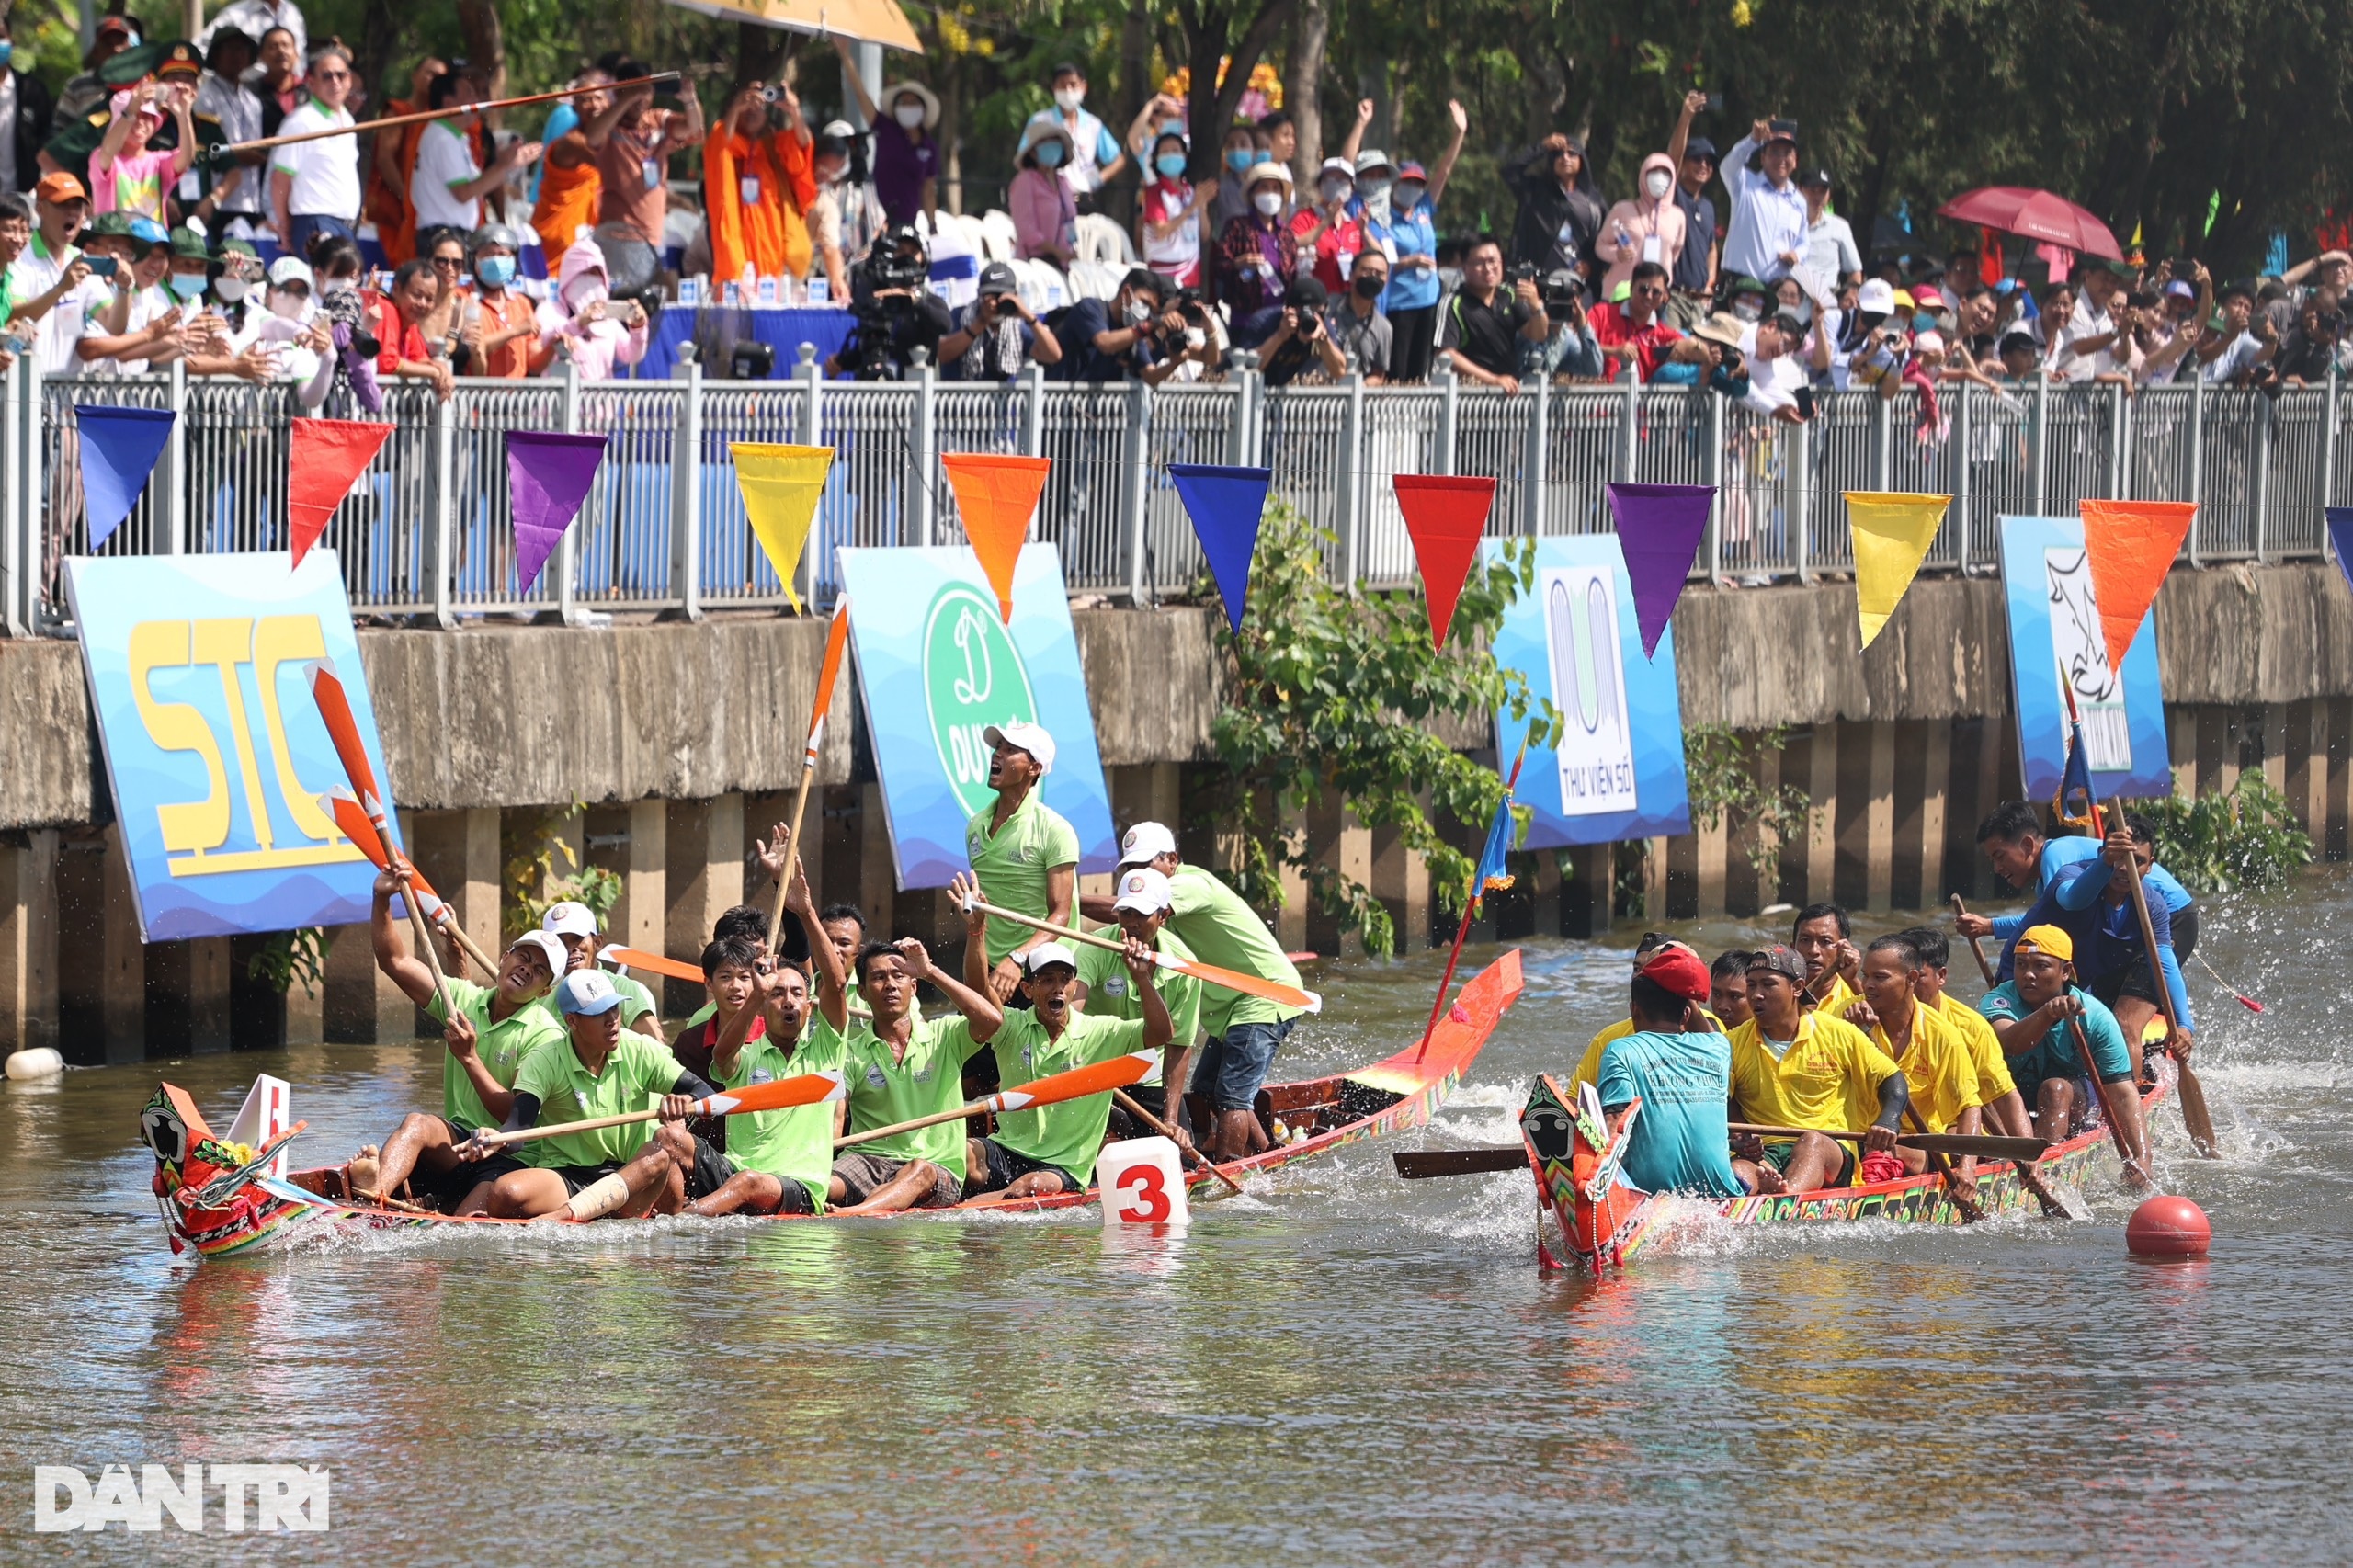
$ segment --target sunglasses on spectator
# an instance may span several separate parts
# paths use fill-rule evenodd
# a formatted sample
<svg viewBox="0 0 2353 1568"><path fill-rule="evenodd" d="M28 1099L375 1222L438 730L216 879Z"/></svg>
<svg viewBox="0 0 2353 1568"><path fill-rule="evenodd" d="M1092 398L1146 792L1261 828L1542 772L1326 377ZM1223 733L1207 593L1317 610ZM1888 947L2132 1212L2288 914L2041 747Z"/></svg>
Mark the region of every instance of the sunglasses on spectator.
<svg viewBox="0 0 2353 1568"><path fill-rule="evenodd" d="M462 258L454 256L437 256L430 257L430 264L437 270L460 271L462 267Z"/></svg>
<svg viewBox="0 0 2353 1568"><path fill-rule="evenodd" d="M1631 290L1633 294L1644 297L1665 297L1667 292L1665 288L1654 282L1636 286Z"/></svg>
<svg viewBox="0 0 2353 1568"><path fill-rule="evenodd" d="M347 81L350 79L350 72L336 70L319 70L312 73L313 79L324 82Z"/></svg>

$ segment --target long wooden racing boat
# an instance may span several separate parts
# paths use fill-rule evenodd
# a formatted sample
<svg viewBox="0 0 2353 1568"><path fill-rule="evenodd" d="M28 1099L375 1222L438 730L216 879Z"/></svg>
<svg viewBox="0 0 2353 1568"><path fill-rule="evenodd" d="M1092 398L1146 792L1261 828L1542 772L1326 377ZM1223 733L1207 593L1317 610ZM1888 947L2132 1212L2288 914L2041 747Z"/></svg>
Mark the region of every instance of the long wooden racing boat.
<svg viewBox="0 0 2353 1568"><path fill-rule="evenodd" d="M541 1221L455 1217L412 1208L381 1207L354 1197L347 1166L325 1166L271 1176L267 1151L248 1150L217 1141L186 1092L165 1083L142 1113L139 1135L156 1158L153 1188L174 1251L207 1257L264 1251L319 1234L444 1227L514 1227ZM1237 1178L1272 1170L1358 1141L1426 1125L1459 1083L1523 987L1520 957L1515 949L1470 981L1424 1047L1417 1044L1377 1063L1347 1074L1267 1087L1259 1096L1257 1112L1272 1136L1278 1120L1290 1141L1220 1168ZM1033 1212L1094 1203L1099 1194L1088 1191L1009 1202L968 1201L952 1209L908 1211L934 1215L972 1211ZM1194 1192L1221 1185L1204 1169L1188 1176Z"/></svg>
<svg viewBox="0 0 2353 1568"><path fill-rule="evenodd" d="M1962 1217L1941 1176L1932 1173L1865 1185L1794 1194L1753 1195L1722 1199L1685 1194L1643 1192L1617 1181L1628 1128L1641 1110L1638 1103L1609 1119L1589 1090L1574 1096L1550 1076L1539 1076L1521 1119L1523 1140L1539 1201L1539 1260L1547 1269L1575 1266L1597 1276L1620 1268L1644 1251L1663 1251L1679 1228L1711 1225L1757 1226L1879 1220L1917 1224L1960 1224ZM2033 1166L2044 1185L2081 1186L2111 1136L2103 1123L2051 1147ZM1980 1161L1975 1169L1976 1199L1987 1215L2024 1209L2039 1202L2010 1162ZM2170 1058L2159 1054L2156 1083L2142 1096L2144 1118L2174 1089L2175 1069ZM1545 1222L1548 1214L1573 1265L1563 1263L1548 1244Z"/></svg>

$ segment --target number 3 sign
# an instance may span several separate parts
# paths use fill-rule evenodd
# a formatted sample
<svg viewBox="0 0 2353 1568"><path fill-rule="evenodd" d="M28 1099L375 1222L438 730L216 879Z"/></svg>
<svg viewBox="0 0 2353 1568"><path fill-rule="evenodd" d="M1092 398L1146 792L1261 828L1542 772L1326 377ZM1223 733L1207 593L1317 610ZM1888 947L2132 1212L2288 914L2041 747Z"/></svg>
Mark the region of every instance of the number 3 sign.
<svg viewBox="0 0 2353 1568"><path fill-rule="evenodd" d="M1188 1220L1187 1191L1176 1146L1167 1139L1155 1136L1106 1144L1097 1161L1097 1173L1103 1201L1104 1222L1107 1228L1159 1225L1185 1226Z"/></svg>

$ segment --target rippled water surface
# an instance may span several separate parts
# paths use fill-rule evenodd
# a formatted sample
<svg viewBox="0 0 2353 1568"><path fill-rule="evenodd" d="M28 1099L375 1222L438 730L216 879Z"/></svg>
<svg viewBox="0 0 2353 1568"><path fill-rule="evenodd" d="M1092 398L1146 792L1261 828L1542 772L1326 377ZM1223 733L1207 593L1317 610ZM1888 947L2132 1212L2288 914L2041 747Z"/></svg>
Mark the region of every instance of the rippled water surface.
<svg viewBox="0 0 2353 1568"><path fill-rule="evenodd" d="M223 1125L256 1069L291 1079L312 1164L340 1155L438 1096L438 1058L425 1048L319 1048L72 1073L47 1085L0 1086L0 1559L221 1558L220 1538L31 1536L31 1465L290 1459L332 1467L332 1534L241 1541L240 1556L481 1563L1525 1562L2347 1562L2353 1514L2342 1449L2353 1303L2348 977L2339 957L2353 876L2329 871L2270 898L2216 901L2206 918L2212 962L2271 1006L2253 1017L2196 971L2206 1078L2228 1157L2198 1163L2170 1107L2157 1118L2166 1182L2209 1209L2219 1240L2207 1264L2154 1267L2124 1256L2126 1202L2102 1176L2090 1223L2011 1218L1963 1233L1876 1226L1725 1236L1603 1287L1537 1272L1530 1184L1518 1174L1406 1185L1390 1172L1391 1148L1503 1139L1531 1073L1569 1068L1586 1036L1622 1013L1623 958L1608 945L1530 945L1528 990L1433 1131L1293 1168L1244 1199L1202 1204L1182 1239L1107 1241L1092 1213L964 1222L609 1224L558 1236L409 1236L199 1267L167 1254L132 1124L165 1072ZM1325 1017L1292 1041L1280 1076L1306 1076L1383 1056L1419 1028L1440 959L1324 968ZM1685 933L1711 952L1745 931L1722 922Z"/></svg>

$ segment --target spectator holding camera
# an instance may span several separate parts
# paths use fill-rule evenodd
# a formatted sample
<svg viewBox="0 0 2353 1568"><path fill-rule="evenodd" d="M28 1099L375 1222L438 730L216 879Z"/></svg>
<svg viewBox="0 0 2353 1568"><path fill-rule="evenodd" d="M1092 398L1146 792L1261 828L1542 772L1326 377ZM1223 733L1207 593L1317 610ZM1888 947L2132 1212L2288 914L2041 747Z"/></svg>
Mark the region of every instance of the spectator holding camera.
<svg viewBox="0 0 2353 1568"><path fill-rule="evenodd" d="M1155 386L1178 374L1188 363L1208 363L1215 355L1206 328L1191 326L1180 306L1171 304L1159 277L1147 267L1131 269L1112 300L1081 299L1063 317L1063 380L1106 383L1132 379Z"/></svg>
<svg viewBox="0 0 2353 1568"><path fill-rule="evenodd" d="M949 380L972 381L1004 381L1015 377L1030 359L1049 368L1061 362L1063 354L1055 334L1035 316L1021 299L1014 271L1005 261L990 262L980 273L974 301L955 313L950 331L939 340L938 358L943 375Z"/></svg>
<svg viewBox="0 0 2353 1568"><path fill-rule="evenodd" d="M2344 317L2325 290L2307 290L2298 302L2297 322L2283 342L2279 360L2279 374L2288 386L2299 387L2327 382L2332 374L2344 368Z"/></svg>
<svg viewBox="0 0 2353 1568"><path fill-rule="evenodd" d="M1288 167L1270 159L1255 164L1243 179L1252 210L1230 220L1221 236L1212 278L1219 300L1228 307L1235 343L1255 348L1272 334L1284 305L1285 290L1298 269L1299 254L1295 236L1282 220L1292 183Z"/></svg>
<svg viewBox="0 0 2353 1568"><path fill-rule="evenodd" d="M928 259L924 233L911 222L894 224L878 238L852 279L853 332L839 352L825 364L828 375L847 369L860 380L900 380L913 364L918 349L937 358L939 347L952 324L946 304L927 287Z"/></svg>
<svg viewBox="0 0 2353 1568"><path fill-rule="evenodd" d="M1331 301L1324 285L1312 275L1295 278L1288 289L1277 327L1260 347L1262 373L1267 387L1282 387L1320 371L1323 379L1336 380L1347 374L1348 359L1343 351L1336 346L1322 316Z"/></svg>
<svg viewBox="0 0 2353 1568"><path fill-rule="evenodd" d="M1646 156L1640 168L1635 197L1613 206L1598 237L1598 255L1609 266L1601 284L1604 296L1614 296L1620 284L1630 282L1639 263L1658 264L1671 278L1678 265L1689 233L1685 212L1676 199L1678 152L1688 149L1690 120L1706 101L1704 94L1687 94L1679 119L1670 139L1668 151Z"/></svg>
<svg viewBox="0 0 2353 1568"><path fill-rule="evenodd" d="M1543 275L1564 268L1590 277L1597 241L1606 211L1581 142L1557 132L1504 162L1503 181L1518 200L1509 253L1512 265Z"/></svg>
<svg viewBox="0 0 2353 1568"><path fill-rule="evenodd" d="M2242 279L2226 285L2221 291L2217 322L2208 326L2196 351L2199 376L2209 385L2245 384L2276 358L2279 346L2275 333L2268 341L2250 324L2255 317L2255 291L2253 284Z"/></svg>
<svg viewBox="0 0 2353 1568"><path fill-rule="evenodd" d="M656 108L653 83L617 89L604 110L581 124L582 137L594 153L599 178L598 229L623 233L659 255L664 247L667 197L665 172L670 155L703 142L706 133L699 100L692 91L684 92L680 110ZM628 81L650 74L646 65L626 59L615 66L616 80ZM604 259L601 248L597 253L597 272L603 277Z"/></svg>
<svg viewBox="0 0 2353 1568"><path fill-rule="evenodd" d="M583 381L596 381L612 379L618 367L634 365L643 357L649 337L649 322L643 307L634 299L612 300L604 251L595 239L583 237L566 248L560 261L555 296L540 308L538 349L542 353L566 350ZM406 288L407 267L396 280L396 295Z"/></svg>
<svg viewBox="0 0 2353 1568"><path fill-rule="evenodd" d="M1077 207L1074 188L1062 174L1071 162L1074 145L1069 131L1051 118L1034 118L1025 126L1016 158L1017 169L1009 186L1007 199L1015 230L1017 256L1026 260L1043 260L1067 272L1075 259Z"/></svg>
<svg viewBox="0 0 2353 1568"><path fill-rule="evenodd" d="M704 204L713 285L735 282L740 290L762 278L801 278L810 273L813 249L804 215L817 201L811 138L797 96L789 85L768 86L755 82L741 87L704 142Z"/></svg>
<svg viewBox="0 0 2353 1568"><path fill-rule="evenodd" d="M1380 385L1391 381L1394 352L1394 324L1381 309L1381 301L1393 287L1391 260L1382 250L1370 247L1358 256L1347 292L1327 314L1325 334L1344 356L1348 366L1363 376L1369 385Z"/></svg>
<svg viewBox="0 0 2353 1568"><path fill-rule="evenodd" d="M1727 152L1721 174L1731 201L1722 260L1724 272L1770 282L1782 277L1802 257L1807 241L1807 200L1793 180L1799 154L1794 120L1760 120ZM1752 154L1757 166L1749 167Z"/></svg>
<svg viewBox="0 0 2353 1568"><path fill-rule="evenodd" d="M1481 236L1465 256L1462 285L1446 304L1438 345L1459 376L1509 394L1519 391L1520 343L1543 346L1552 335L1552 325L1533 278L1524 275L1506 290L1502 246L1491 236Z"/></svg>

